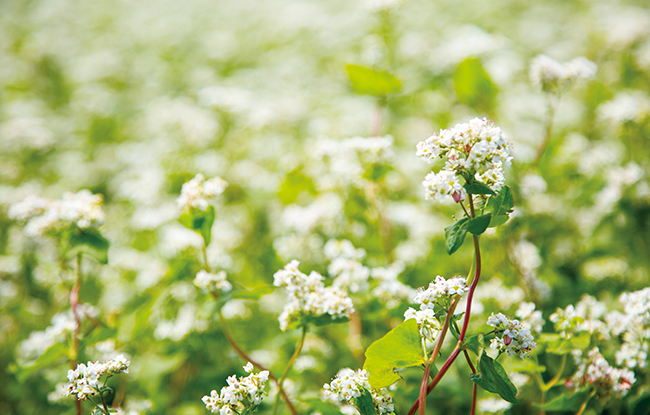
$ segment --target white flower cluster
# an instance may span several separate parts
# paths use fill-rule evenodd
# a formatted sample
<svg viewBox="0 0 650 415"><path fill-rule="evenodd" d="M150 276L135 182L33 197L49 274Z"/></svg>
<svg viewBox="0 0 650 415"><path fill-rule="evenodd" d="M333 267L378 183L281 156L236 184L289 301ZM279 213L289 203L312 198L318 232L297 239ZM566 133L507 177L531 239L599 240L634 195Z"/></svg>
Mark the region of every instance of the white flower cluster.
<svg viewBox="0 0 650 415"><path fill-rule="evenodd" d="M617 335L622 334L623 342L620 348L616 353L616 360L617 364L625 364L626 367L631 368L639 367L644 368L648 366L648 362L650 337L650 287L631 293L622 293L618 300L624 305L624 314L616 311L612 312L606 316L607 323L611 330L612 334Z"/></svg>
<svg viewBox="0 0 650 415"><path fill-rule="evenodd" d="M221 271L215 274L208 272L205 270L200 270L197 274L194 280L194 285L201 289L206 293L208 293L217 290L223 292L228 292L232 289L232 285L227 280L225 271Z"/></svg>
<svg viewBox="0 0 650 415"><path fill-rule="evenodd" d="M105 374L109 377L115 374L122 373L128 373L128 368L130 363L122 353L115 358L102 363L98 362L87 362L87 364L80 363L75 370L69 370L67 375L69 382L66 388L66 396L75 395L78 400L85 400L90 396L94 396L100 392L100 386L99 378Z"/></svg>
<svg viewBox="0 0 650 415"><path fill-rule="evenodd" d="M589 385L598 388L601 396L607 396L611 394L617 399L626 395L631 387L636 381L634 372L627 369L620 369L611 367L596 347L589 352L587 358L584 358L580 355L574 355L578 369L574 375L565 382L566 386L575 390L579 390Z"/></svg>
<svg viewBox="0 0 650 415"><path fill-rule="evenodd" d="M469 290L465 279L461 277L455 277L448 279L448 280L441 276L437 276L435 280L430 283L427 289L419 288L414 298L413 302L419 304L421 310L433 309L436 301L440 297L449 297L455 295L462 295Z"/></svg>
<svg viewBox="0 0 650 415"><path fill-rule="evenodd" d="M267 394L265 390L266 383L269 377L269 371L265 370L256 374L252 373L253 369L253 365L249 362L243 368L250 375L238 378L234 375L227 378L228 385L222 388L219 394L216 390L212 390L210 394L203 397L202 400L208 410L213 413L217 413L221 415L232 415L244 413L243 410L248 410L248 413L253 413Z"/></svg>
<svg viewBox="0 0 650 415"><path fill-rule="evenodd" d="M180 210L184 212L189 212L192 208L202 211L207 210L209 205L208 199L214 198L222 194L228 185L226 181L218 177L206 180L202 174L197 174L193 179L183 184L180 195L177 200L177 204Z"/></svg>
<svg viewBox="0 0 650 415"><path fill-rule="evenodd" d="M570 337L575 333L583 331L587 331L591 333L598 332L602 334L604 338L609 338L609 330L606 324L600 320L606 310L606 306L593 297L585 294L575 306L570 305L563 309L557 309L557 311L549 316L550 321L554 323L556 331L559 331L563 337Z"/></svg>
<svg viewBox="0 0 650 415"><path fill-rule="evenodd" d="M544 320L541 311L535 309L536 307L534 303L530 302L522 302L519 307L515 314L520 320L521 324L529 327L533 331L537 333L541 333L544 324Z"/></svg>
<svg viewBox="0 0 650 415"><path fill-rule="evenodd" d="M560 92L574 82L578 80L589 80L595 77L597 70L597 65L591 61L584 57L575 58L568 62L562 63L542 54L533 59L530 66L530 78L532 83L537 87L547 92Z"/></svg>
<svg viewBox="0 0 650 415"><path fill-rule="evenodd" d="M360 260L365 257L365 250L361 249L355 249L351 242L347 240L330 240L325 245L324 250L325 254L331 261L328 267L328 272L334 279L333 286L354 293L367 288L370 270L361 264Z"/></svg>
<svg viewBox="0 0 650 415"><path fill-rule="evenodd" d="M330 384L324 384L324 395L335 400L343 402L348 402L361 396L364 390L369 391L372 397L374 406L377 414L381 415L386 414L393 414L394 406L392 398L388 391L384 388L380 389L372 389L368 381L368 371L361 369L355 371L349 368L344 368L339 371Z"/></svg>
<svg viewBox="0 0 650 415"><path fill-rule="evenodd" d="M24 231L27 236L35 236L59 232L74 227L84 230L101 226L104 222L105 216L101 206L103 196L93 194L88 190L84 189L76 193L65 193L61 199L52 201L47 199L34 196L29 196L21 202L12 205L8 212L9 218L22 222L27 222Z"/></svg>
<svg viewBox="0 0 650 415"><path fill-rule="evenodd" d="M290 298L279 318L281 330L285 331L292 322L299 321L305 317L317 317L329 314L333 320L347 318L354 312L354 306L349 296L338 288L333 286L325 287L323 283L323 277L313 270L308 276L298 270L299 261L293 260L282 269L274 273L274 286L285 287Z"/></svg>
<svg viewBox="0 0 650 415"><path fill-rule="evenodd" d="M431 172L426 176L423 185L426 189L426 199L436 198L442 202L449 195L456 203L466 198L466 190L462 187L459 176L463 177L466 181L473 177L478 181L483 182L497 193L503 186L505 181L502 167L511 165L510 150L503 131L492 122L485 119L475 118L466 123L458 124L452 128L444 130L432 135L424 141L417 144L417 155L431 164L436 158L445 158L445 167L437 173Z"/></svg>
<svg viewBox="0 0 650 415"><path fill-rule="evenodd" d="M522 360L529 356L530 351L537 346L531 333L530 328L520 323L519 320L509 318L501 313L496 314L492 313L487 321L488 325L495 327L498 336L491 340L491 348L512 356L518 355Z"/></svg>
<svg viewBox="0 0 650 415"><path fill-rule="evenodd" d="M418 325L421 336L432 343L435 340L442 329L440 322L435 316L433 309L417 310L409 307L404 314L405 320L415 319Z"/></svg>

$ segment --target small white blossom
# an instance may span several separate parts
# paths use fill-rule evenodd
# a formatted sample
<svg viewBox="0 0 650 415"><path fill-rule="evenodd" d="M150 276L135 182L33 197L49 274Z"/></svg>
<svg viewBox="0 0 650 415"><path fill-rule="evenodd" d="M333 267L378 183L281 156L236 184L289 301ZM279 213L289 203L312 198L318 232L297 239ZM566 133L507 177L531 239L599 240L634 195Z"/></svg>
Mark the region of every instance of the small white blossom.
<svg viewBox="0 0 650 415"><path fill-rule="evenodd" d="M325 397L330 398L336 401L354 403L354 399L358 398L366 391L370 392L375 409L379 415L388 414L393 414L394 406L392 399L389 393L385 388L379 389L372 389L368 381L369 374L366 370L360 369L356 371L348 368L344 368L339 371L334 379L328 384L323 385Z"/></svg>
<svg viewBox="0 0 650 415"><path fill-rule="evenodd" d="M129 362L124 355L120 354L115 359L109 360L103 363L97 362L87 362L87 364L80 363L75 370L69 370L67 375L69 383L66 388L66 396L75 395L78 400L84 400L91 396L97 395L100 391L101 386L99 378L105 374L110 377L115 374L122 373L128 373Z"/></svg>
<svg viewBox="0 0 650 415"><path fill-rule="evenodd" d="M462 295L469 290L465 279L461 277L454 277L447 280L441 276L437 276L435 280L431 282L426 290L422 288L418 289L413 302L420 305L420 310L433 309L436 301L440 297L449 297L453 295Z"/></svg>
<svg viewBox="0 0 650 415"><path fill-rule="evenodd" d="M218 177L213 178L206 181L202 174L197 174L193 179L183 184L180 195L177 200L177 205L181 211L186 212L193 208L202 211L208 210L209 205L209 200L222 194L228 185L226 181Z"/></svg>
<svg viewBox="0 0 650 415"><path fill-rule="evenodd" d="M226 279L226 275L225 271L221 271L215 274L214 273L210 273L204 270L200 270L197 274L194 280L194 285L201 289L206 293L208 293L217 290L223 292L228 292L232 289L232 285Z"/></svg>
<svg viewBox="0 0 650 415"><path fill-rule="evenodd" d="M410 308L404 313L405 320L415 319L418 325L420 331L420 335L431 342L433 342L437 337L442 328L440 322L435 316L433 309L417 310Z"/></svg>
<svg viewBox="0 0 650 415"><path fill-rule="evenodd" d="M267 393L265 389L269 376L269 372L265 370L258 373L259 374L252 373L253 366L250 362L244 366L244 370L250 374L246 377L240 377L239 379L234 375L227 378L228 385L222 388L219 394L216 390L212 390L210 394L203 397L202 400L208 410L213 413L223 415L233 415L247 410L252 414L260 404Z"/></svg>
<svg viewBox="0 0 650 415"><path fill-rule="evenodd" d="M530 331L530 328L521 324L518 320L509 318L501 313L496 314L492 313L487 321L488 325L495 327L497 335L491 342L491 348L512 356L518 355L523 361L529 354L537 345Z"/></svg>
<svg viewBox="0 0 650 415"><path fill-rule="evenodd" d="M545 55L539 55L531 61L530 70L530 79L535 86L547 92L560 92L574 82L578 80L589 80L595 77L597 70L597 65L584 57L575 58L569 62L561 63Z"/></svg>
<svg viewBox="0 0 650 415"><path fill-rule="evenodd" d="M612 368L600 353L597 347L589 351L587 359L578 355L574 356L578 365L576 373L565 383L567 387L577 390L583 389L585 386L590 385L599 389L599 396L604 397L612 395L616 398L620 398L626 395L631 387L636 381L634 372L627 369Z"/></svg>

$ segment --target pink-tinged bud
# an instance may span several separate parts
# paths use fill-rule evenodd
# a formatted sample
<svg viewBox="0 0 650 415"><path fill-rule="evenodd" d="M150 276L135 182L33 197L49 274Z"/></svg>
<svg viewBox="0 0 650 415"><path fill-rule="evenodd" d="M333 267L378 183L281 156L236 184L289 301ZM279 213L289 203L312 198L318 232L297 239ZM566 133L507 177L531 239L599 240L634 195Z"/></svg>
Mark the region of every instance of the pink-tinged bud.
<svg viewBox="0 0 650 415"><path fill-rule="evenodd" d="M468 144L466 144L465 148L468 153L472 152L471 151L471 146Z"/></svg>
<svg viewBox="0 0 650 415"><path fill-rule="evenodd" d="M511 339L508 335L504 335L503 338L504 344L507 346L511 344L512 342L512 337Z"/></svg>
<svg viewBox="0 0 650 415"><path fill-rule="evenodd" d="M462 196L461 192L457 191L452 194L453 200L457 203L461 200L461 196Z"/></svg>
<svg viewBox="0 0 650 415"><path fill-rule="evenodd" d="M572 379L567 379L565 382L565 386L568 388L572 389L573 387L574 386L572 381L570 380Z"/></svg>

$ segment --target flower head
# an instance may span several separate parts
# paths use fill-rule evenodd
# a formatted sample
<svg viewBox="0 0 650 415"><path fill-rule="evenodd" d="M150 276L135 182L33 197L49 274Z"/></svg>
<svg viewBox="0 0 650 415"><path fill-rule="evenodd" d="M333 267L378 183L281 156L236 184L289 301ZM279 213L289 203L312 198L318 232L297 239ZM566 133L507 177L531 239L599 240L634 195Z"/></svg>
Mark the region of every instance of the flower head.
<svg viewBox="0 0 650 415"><path fill-rule="evenodd" d="M193 179L183 184L180 195L177 200L178 207L181 211L186 212L195 209L202 211L207 210L209 205L208 200L216 197L223 193L228 185L226 181L218 177L213 178L206 181L202 174L197 174Z"/></svg>
<svg viewBox="0 0 650 415"><path fill-rule="evenodd" d="M253 365L249 362L243 368L250 375L238 378L234 375L227 378L227 386L223 387L218 394L216 390L212 390L210 394L203 397L202 400L210 412L222 415L232 415L241 413L245 410L253 413L267 394L265 387L269 377L269 372L265 370L256 374L252 373L253 369Z"/></svg>
<svg viewBox="0 0 650 415"><path fill-rule="evenodd" d="M518 355L522 360L529 356L530 351L537 346L532 335L529 327L521 324L518 320L510 318L501 313L496 314L492 313L488 319L487 324L496 328L497 337L492 340L490 347L512 356Z"/></svg>

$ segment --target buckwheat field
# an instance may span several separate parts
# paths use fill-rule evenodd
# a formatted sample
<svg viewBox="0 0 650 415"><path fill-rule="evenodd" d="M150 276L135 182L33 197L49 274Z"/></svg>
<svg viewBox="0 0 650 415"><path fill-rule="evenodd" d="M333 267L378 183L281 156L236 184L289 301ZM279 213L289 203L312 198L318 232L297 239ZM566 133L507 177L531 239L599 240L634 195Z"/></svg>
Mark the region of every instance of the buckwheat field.
<svg viewBox="0 0 650 415"><path fill-rule="evenodd" d="M0 2L0 415L319 415L576 414L646 415L650 413L650 9L647 0L139 0L5 0Z"/></svg>

